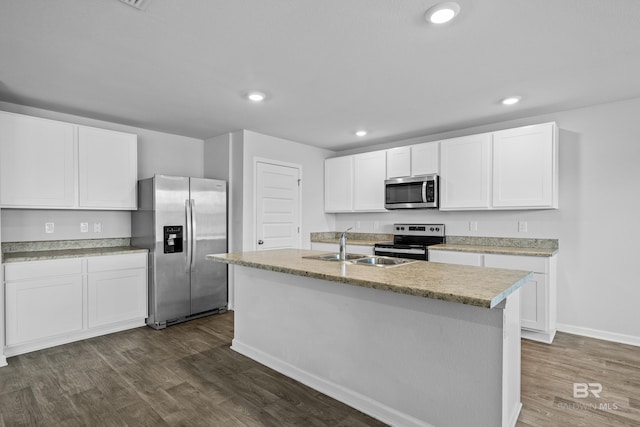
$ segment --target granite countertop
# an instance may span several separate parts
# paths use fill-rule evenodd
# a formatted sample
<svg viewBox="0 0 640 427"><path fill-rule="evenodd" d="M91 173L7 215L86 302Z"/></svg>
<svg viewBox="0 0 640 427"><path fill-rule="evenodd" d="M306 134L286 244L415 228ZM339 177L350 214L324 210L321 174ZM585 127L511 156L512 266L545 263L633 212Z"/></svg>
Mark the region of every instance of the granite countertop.
<svg viewBox="0 0 640 427"><path fill-rule="evenodd" d="M447 236L447 240L446 244L434 245L428 248L445 251L468 252L494 254L514 255L544 257L550 257L558 253L559 249L558 239L509 238L503 238L467 236Z"/></svg>
<svg viewBox="0 0 640 427"><path fill-rule="evenodd" d="M466 252L496 254L513 255L547 257L552 256L558 252L558 249L532 248L511 247L503 246L473 245L459 244L441 244L429 246L430 251L431 249L446 251Z"/></svg>
<svg viewBox="0 0 640 427"><path fill-rule="evenodd" d="M313 255L318 255L325 252L294 249L206 255L207 259L220 262L313 278L382 290L488 308L493 308L530 279L532 272L436 263L421 261L385 268L341 262L307 259L302 257Z"/></svg>
<svg viewBox="0 0 640 427"><path fill-rule="evenodd" d="M98 239L55 241L29 242L16 242L2 243L2 259L3 263L34 261L95 256L111 255L148 252L147 249L130 246L130 238L116 238L114 239Z"/></svg>
<svg viewBox="0 0 640 427"><path fill-rule="evenodd" d="M347 232L347 244L350 245L369 246L373 246L377 243L383 243L393 241L393 234L371 233ZM340 236L343 232L312 232L310 235L310 241L317 243L333 243L338 244Z"/></svg>

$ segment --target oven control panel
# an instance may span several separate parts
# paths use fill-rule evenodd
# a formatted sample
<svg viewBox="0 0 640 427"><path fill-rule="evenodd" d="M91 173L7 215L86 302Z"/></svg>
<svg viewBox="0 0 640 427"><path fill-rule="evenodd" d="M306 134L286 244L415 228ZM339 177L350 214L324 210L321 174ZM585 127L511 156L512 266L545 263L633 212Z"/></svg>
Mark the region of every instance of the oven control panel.
<svg viewBox="0 0 640 427"><path fill-rule="evenodd" d="M445 230L444 224L394 224L394 235L419 236L444 236Z"/></svg>

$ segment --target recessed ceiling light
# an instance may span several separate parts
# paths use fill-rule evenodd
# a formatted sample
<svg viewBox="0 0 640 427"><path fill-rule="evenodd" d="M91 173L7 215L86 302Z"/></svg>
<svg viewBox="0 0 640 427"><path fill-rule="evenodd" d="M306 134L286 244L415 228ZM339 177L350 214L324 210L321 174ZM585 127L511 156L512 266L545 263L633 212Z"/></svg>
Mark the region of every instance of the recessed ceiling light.
<svg viewBox="0 0 640 427"><path fill-rule="evenodd" d="M425 19L429 22L435 24L443 24L449 22L456 17L460 10L459 4L454 2L443 2L435 5L428 9L425 15Z"/></svg>
<svg viewBox="0 0 640 427"><path fill-rule="evenodd" d="M505 98L500 102L504 105L508 105L506 106L517 104L521 99L521 97L519 96L513 96Z"/></svg>
<svg viewBox="0 0 640 427"><path fill-rule="evenodd" d="M247 93L246 97L251 101L256 102L260 102L266 99L266 94L262 92L256 91L252 91L248 93Z"/></svg>
<svg viewBox="0 0 640 427"><path fill-rule="evenodd" d="M367 135L367 131L365 130L359 130L355 132L355 135L359 137L363 137Z"/></svg>

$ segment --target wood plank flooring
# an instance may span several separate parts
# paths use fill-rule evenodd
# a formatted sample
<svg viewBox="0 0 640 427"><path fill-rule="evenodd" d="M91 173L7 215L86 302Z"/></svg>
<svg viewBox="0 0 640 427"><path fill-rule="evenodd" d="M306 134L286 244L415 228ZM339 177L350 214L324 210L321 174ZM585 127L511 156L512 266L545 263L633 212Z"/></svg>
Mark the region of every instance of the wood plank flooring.
<svg viewBox="0 0 640 427"><path fill-rule="evenodd" d="M568 334L558 333L552 345L522 340L522 374L521 397L523 408L516 427L547 426L640 426L640 347L620 344ZM574 383L593 384L589 389L597 392L599 388L595 383L602 385L602 390L597 398L589 391L589 398L574 397ZM579 387L577 396L584 394Z"/></svg>
<svg viewBox="0 0 640 427"><path fill-rule="evenodd" d="M233 333L233 312L190 321L159 331L144 327L9 358L9 367L0 368L0 426L232 426L379 426L383 424L347 406L238 354L229 349ZM552 346L522 340L522 400L524 405L517 426L640 426L640 348L562 334L558 334ZM603 389L600 398L573 399L573 382L602 383Z"/></svg>

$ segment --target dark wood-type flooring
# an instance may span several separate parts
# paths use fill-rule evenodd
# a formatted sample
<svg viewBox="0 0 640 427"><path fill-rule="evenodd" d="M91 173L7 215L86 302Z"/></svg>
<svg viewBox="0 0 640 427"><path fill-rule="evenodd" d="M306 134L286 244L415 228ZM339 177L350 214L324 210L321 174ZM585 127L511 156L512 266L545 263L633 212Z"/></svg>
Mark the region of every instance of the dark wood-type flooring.
<svg viewBox="0 0 640 427"><path fill-rule="evenodd" d="M190 321L159 331L144 327L9 358L9 366L0 369L0 426L40 425L45 426L156 426L171 425L194 426L375 426L383 424L347 406L236 353L229 348L233 333L233 312ZM517 426L640 426L640 348L558 333L552 346L522 340L522 401L524 405ZM600 382L604 388L599 398L573 399L573 382ZM601 403L609 405L607 409L589 407Z"/></svg>

